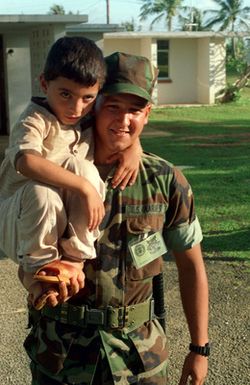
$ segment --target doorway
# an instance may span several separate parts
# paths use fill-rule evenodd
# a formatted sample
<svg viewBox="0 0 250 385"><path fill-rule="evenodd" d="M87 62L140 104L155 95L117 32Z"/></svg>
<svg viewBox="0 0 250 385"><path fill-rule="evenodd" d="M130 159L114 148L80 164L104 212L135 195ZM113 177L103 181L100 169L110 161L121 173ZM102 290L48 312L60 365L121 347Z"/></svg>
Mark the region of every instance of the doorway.
<svg viewBox="0 0 250 385"><path fill-rule="evenodd" d="M5 67L4 58L3 37L4 36L0 35L0 135L7 135L7 124L6 105L6 101L5 82Z"/></svg>

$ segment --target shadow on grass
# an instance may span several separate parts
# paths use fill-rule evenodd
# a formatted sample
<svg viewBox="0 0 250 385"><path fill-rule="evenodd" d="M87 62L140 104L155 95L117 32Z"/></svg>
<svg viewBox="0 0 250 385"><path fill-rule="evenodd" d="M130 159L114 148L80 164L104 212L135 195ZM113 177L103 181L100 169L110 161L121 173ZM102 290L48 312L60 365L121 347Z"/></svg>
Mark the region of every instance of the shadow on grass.
<svg viewBox="0 0 250 385"><path fill-rule="evenodd" d="M198 131L202 135L208 136L212 134L227 134L235 132L236 133L239 129L243 133L249 133L249 120L245 119L236 119L238 120L227 119L211 121L202 121L202 117L200 121L188 120L182 120L184 119L176 120L168 120L166 112L166 119L163 121L157 118L157 116L150 120L148 124L144 129L146 131L154 131L154 130L172 133L177 137L184 134L184 135L197 134Z"/></svg>
<svg viewBox="0 0 250 385"><path fill-rule="evenodd" d="M203 253L215 253L219 255L214 257L206 257L210 260L233 261L249 261L250 253L250 228L244 228L237 231L213 231L203 234ZM228 253L229 255L236 251L238 255L240 251L245 255L249 250L249 257L220 257L219 254L223 252L223 254Z"/></svg>

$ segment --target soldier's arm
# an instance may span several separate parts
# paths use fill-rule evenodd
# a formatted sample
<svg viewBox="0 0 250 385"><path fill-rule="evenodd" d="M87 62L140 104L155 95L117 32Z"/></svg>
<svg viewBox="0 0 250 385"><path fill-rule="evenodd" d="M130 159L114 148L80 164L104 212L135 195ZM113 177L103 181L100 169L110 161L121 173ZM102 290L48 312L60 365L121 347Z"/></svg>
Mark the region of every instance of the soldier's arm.
<svg viewBox="0 0 250 385"><path fill-rule="evenodd" d="M174 252L175 257L178 270L180 291L183 307L187 321L190 334L191 342L195 345L204 346L208 341L208 282L202 255L200 245L195 245L193 248L180 252ZM207 358L198 354L190 352L187 356L184 363L181 379L178 385L186 385L190 375L192 379L192 385L202 385L207 374L208 364Z"/></svg>

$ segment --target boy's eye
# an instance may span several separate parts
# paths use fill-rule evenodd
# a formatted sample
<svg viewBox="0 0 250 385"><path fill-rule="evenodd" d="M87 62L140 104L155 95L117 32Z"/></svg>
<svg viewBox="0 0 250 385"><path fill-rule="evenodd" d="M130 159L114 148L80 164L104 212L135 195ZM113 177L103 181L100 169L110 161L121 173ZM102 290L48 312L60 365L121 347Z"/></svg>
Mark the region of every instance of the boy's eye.
<svg viewBox="0 0 250 385"><path fill-rule="evenodd" d="M70 95L68 92L64 91L59 94L64 98L67 99L71 96Z"/></svg>

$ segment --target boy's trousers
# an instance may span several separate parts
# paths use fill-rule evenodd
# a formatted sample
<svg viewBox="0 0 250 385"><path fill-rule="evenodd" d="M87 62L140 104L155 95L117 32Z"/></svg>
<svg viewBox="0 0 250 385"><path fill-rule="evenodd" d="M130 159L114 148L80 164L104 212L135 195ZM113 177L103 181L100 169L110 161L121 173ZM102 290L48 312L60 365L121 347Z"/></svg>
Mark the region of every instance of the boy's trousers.
<svg viewBox="0 0 250 385"><path fill-rule="evenodd" d="M39 267L55 259L59 258L63 255L77 261L81 261L87 258L96 258L94 243L99 234L99 230L90 232L88 229L83 198L78 194L65 189L61 189L30 180L13 194L9 198L0 200L0 249L9 257L17 263L21 265L25 271L33 272ZM99 193L104 201L105 188L103 183L95 166L87 160L80 163L74 158L70 158L65 161L63 167L89 180Z"/></svg>

